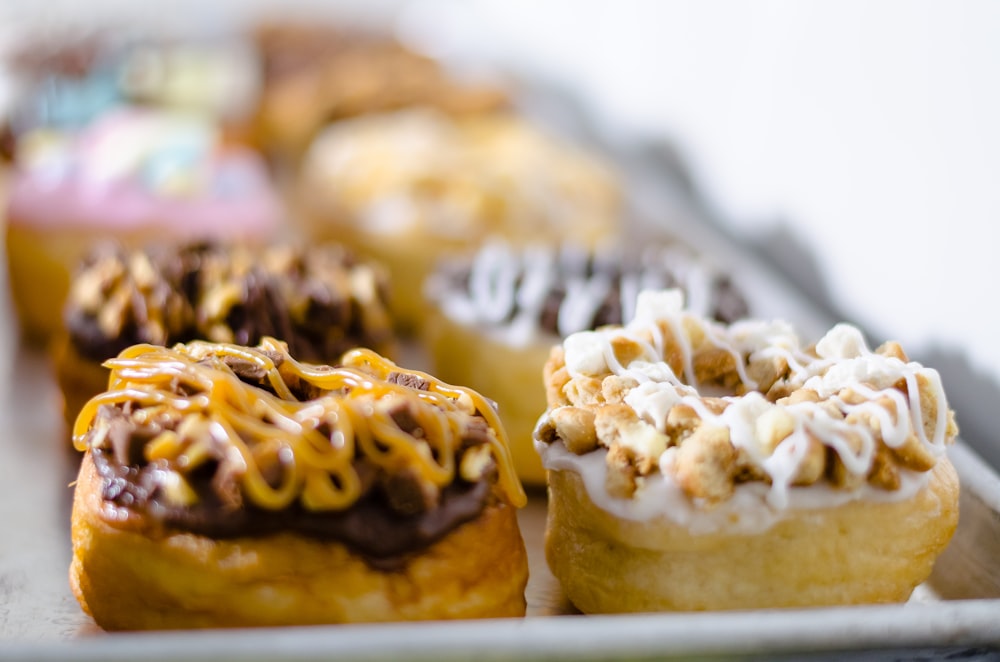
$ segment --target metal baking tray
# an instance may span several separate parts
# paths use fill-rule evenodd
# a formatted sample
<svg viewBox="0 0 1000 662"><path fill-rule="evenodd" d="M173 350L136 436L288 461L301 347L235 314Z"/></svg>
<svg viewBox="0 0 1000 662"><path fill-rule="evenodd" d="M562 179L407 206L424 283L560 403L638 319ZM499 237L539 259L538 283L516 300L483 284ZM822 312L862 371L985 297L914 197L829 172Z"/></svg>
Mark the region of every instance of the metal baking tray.
<svg viewBox="0 0 1000 662"><path fill-rule="evenodd" d="M70 558L69 511L77 456L69 450L50 362L43 352L18 345L6 284L6 268L0 256L0 659L73 660L293 660L348 659L378 660L545 659L666 659L670 658L837 659L848 651L862 659L1000 659L1000 478L962 441L948 451L962 482L960 523L955 537L927 582L904 605L736 612L585 616L573 611L543 561L545 494L537 491L519 515L530 559L527 618L462 622L123 634L105 634L80 610L68 587L67 570ZM625 170L633 193L632 208L640 222L680 237L737 274L757 316L787 318L812 338L832 322L778 273L734 243L705 219L696 201L662 153L614 144L607 145ZM552 116L544 95L537 94L529 111ZM557 99L563 124L573 124L564 111L570 106Z"/></svg>

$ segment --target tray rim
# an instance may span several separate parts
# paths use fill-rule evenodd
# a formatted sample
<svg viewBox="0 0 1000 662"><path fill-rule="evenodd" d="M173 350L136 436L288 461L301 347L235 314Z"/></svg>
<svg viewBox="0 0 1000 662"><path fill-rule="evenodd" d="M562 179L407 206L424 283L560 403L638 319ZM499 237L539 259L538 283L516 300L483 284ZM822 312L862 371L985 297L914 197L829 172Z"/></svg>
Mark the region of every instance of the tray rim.
<svg viewBox="0 0 1000 662"><path fill-rule="evenodd" d="M40 660L132 660L138 655L147 660L327 660L334 651L339 659L392 660L467 660L474 651L491 659L619 659L684 657L694 655L716 656L834 652L955 647L1000 647L1000 600L960 600L939 603L739 612L587 616L559 616L519 619L379 625L326 626L241 630L221 630L115 634L49 643L17 643L0 646L1 657Z"/></svg>

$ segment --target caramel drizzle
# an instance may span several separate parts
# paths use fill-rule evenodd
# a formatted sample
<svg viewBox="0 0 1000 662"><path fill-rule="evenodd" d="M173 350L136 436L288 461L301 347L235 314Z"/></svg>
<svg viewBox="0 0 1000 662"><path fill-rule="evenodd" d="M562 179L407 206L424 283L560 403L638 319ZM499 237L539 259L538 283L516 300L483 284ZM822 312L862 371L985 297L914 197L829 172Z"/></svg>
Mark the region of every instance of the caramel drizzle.
<svg viewBox="0 0 1000 662"><path fill-rule="evenodd" d="M349 350L338 367L303 364L290 357L283 342L265 337L257 348L198 341L169 348L138 344L103 364L111 370L108 391L91 399L80 412L73 429L73 446L82 451L88 448L88 433L101 406L133 402L142 407L160 407L209 420L209 438L185 445L177 434L161 433L144 448L147 460L166 459L172 467L190 466L207 444L226 444L226 459L238 465L243 495L260 508L280 510L300 499L303 506L313 511L344 510L362 495L362 481L353 465L356 452L389 473L410 470L423 482L442 488L453 481L456 474L456 453L460 451L464 418L479 414L494 433L488 436L490 450L498 469L500 487L512 504L520 508L527 500L514 471L506 434L490 401L471 389L447 384L423 372L401 368L369 349ZM389 398L406 398L414 404L411 410L424 435L418 439L400 429L376 404ZM230 356L259 367L275 393L244 383L222 359ZM275 487L266 481L256 458L280 452L284 471L281 483ZM320 396L303 402L295 397L281 373L289 374L322 391ZM391 373L411 375L426 381L427 391L386 381ZM280 369L266 352L283 356ZM333 432L328 436L319 431L321 424Z"/></svg>

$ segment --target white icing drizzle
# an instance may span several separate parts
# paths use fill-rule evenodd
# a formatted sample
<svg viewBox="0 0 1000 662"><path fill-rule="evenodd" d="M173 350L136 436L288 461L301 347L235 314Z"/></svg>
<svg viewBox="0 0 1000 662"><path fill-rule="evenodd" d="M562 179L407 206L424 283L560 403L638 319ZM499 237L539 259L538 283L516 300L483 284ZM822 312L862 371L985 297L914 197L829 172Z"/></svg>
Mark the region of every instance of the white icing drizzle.
<svg viewBox="0 0 1000 662"><path fill-rule="evenodd" d="M468 265L467 283L440 271L428 281L427 292L455 322L486 327L493 337L501 338L512 345L524 345L542 338L552 340L540 325L549 297L560 296L556 323L558 336L564 337L589 328L603 305L616 294L621 306L621 320L631 320L636 312L636 301L641 291L677 286L684 289L691 304L689 309L701 315L712 316L718 304L721 273L680 246L650 246L633 255L617 248L592 253L569 243L556 247L541 245L518 247L496 238L485 242Z"/></svg>
<svg viewBox="0 0 1000 662"><path fill-rule="evenodd" d="M899 448L914 437L935 459L945 452L949 410L938 372L917 363L872 353L858 329L845 323L835 326L815 346L815 356L804 350L791 327L783 322L742 321L725 327L685 310L680 290L644 291L638 297L636 316L628 325L574 334L564 340L565 364L571 377L600 377L609 373L633 379L638 383L623 399L642 420L663 433L669 412L677 403L692 407L704 424L728 428L731 443L769 476L771 484L738 485L736 501L721 509L725 513L763 497L772 514L808 501L809 507L832 506L852 499L905 499L924 483L926 475L898 466L903 486L898 490L881 490L865 484L853 491L826 486L792 487L813 437L836 452L848 472L863 477L870 471L878 443L868 424L847 419L852 413L877 420L882 441L890 448ZM664 449L661 442L633 450L659 461L660 473L644 477L634 500L613 499L607 493L597 465L603 466L604 451L581 457L565 451L561 444L536 443L546 468L580 471L595 503L615 514L639 520L666 513L677 522L690 517L690 500L679 506L673 476L673 448ZM789 387L816 390L821 402L772 403L753 389L743 396L723 395L724 410L716 414L702 399L703 391L694 379L692 346L684 329L697 327L709 343L733 354L743 385L756 388L746 373L747 362L781 356L790 366ZM757 427L766 416L777 413L793 419L795 428L770 451ZM613 353L612 339L654 337L654 344L641 343L642 356L623 366ZM683 356L684 380L665 362L660 323L670 329ZM917 376L923 376L936 405L932 436L926 434ZM854 405L844 399L845 391L864 399ZM844 417L830 415L829 406L839 410ZM907 393L893 386L903 379ZM669 497L668 508L656 500ZM714 512L708 519L726 517ZM892 404L888 408L879 401L886 399Z"/></svg>

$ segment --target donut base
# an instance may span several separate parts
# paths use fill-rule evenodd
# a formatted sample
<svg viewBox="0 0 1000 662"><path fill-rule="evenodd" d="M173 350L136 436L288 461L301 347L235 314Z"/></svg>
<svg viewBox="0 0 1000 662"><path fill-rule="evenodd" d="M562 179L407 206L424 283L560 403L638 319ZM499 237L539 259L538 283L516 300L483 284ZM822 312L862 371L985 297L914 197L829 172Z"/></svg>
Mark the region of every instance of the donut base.
<svg viewBox="0 0 1000 662"><path fill-rule="evenodd" d="M929 484L910 499L896 502L852 502L836 508L798 511L756 536L724 533L693 535L685 528L663 519L645 522L626 521L609 514L592 503L578 473L560 470L550 470L549 506L546 536L546 559L570 601L584 613L728 610L905 602L915 587L929 576L934 562L950 541L958 522L958 478L949 460L941 457L931 474Z"/></svg>
<svg viewBox="0 0 1000 662"><path fill-rule="evenodd" d="M6 243L9 281L12 299L20 324L23 337L30 342L44 345L62 325L62 308L69 289L71 269L82 256L85 249L91 239L72 232L67 232L64 238L60 232L38 232L8 220Z"/></svg>
<svg viewBox="0 0 1000 662"><path fill-rule="evenodd" d="M546 399L543 372L550 350L550 344L542 342L533 342L523 347L516 347L487 337L485 333L475 327L458 324L439 311L429 314L425 335L434 365L433 373L447 382L467 385L496 402L507 434L516 472L524 483L544 486L546 474L533 442L533 432L538 419L544 412Z"/></svg>
<svg viewBox="0 0 1000 662"><path fill-rule="evenodd" d="M84 456L76 489L72 514L73 557L70 568L70 585L81 606L105 630L126 630L295 625L524 616L527 573L527 559L513 507L502 503L488 506L478 518L463 525L406 562L400 570L385 571L374 569L342 543L319 541L288 533L269 537L217 540L188 533L166 532L160 535L138 516L113 524L103 517L102 482L88 454Z"/></svg>

